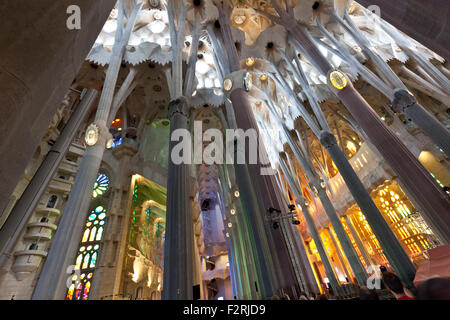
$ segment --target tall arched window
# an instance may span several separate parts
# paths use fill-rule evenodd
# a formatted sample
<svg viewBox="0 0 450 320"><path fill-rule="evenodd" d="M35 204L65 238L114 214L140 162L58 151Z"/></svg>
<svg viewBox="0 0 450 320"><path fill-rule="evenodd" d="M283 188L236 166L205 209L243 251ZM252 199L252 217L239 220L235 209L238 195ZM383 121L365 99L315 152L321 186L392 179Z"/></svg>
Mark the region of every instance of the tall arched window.
<svg viewBox="0 0 450 320"><path fill-rule="evenodd" d="M99 173L93 189L93 194L94 204L86 220L82 234L80 246L75 259L75 270L80 270L80 278L74 275L72 283L67 292L66 300L87 300L90 292L93 277L101 245L101 242L105 225L105 219L107 214L107 210L104 204L106 201L105 196L108 193L110 180L105 174Z"/></svg>

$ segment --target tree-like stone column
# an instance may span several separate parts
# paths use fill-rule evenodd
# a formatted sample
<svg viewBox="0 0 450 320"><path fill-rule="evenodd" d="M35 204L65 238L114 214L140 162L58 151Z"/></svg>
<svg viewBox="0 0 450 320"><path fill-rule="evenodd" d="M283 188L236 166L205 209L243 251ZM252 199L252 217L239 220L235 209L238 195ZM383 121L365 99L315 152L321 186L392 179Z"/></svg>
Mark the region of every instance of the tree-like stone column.
<svg viewBox="0 0 450 320"><path fill-rule="evenodd" d="M32 214L36 208L49 183L64 157L78 129L95 102L99 91L92 89L87 89L83 94L81 100L60 134L55 143L51 148L22 195L15 205L0 231L0 268L11 255L16 243Z"/></svg>
<svg viewBox="0 0 450 320"><path fill-rule="evenodd" d="M107 123L110 113L119 71L123 56L133 28L137 15L143 4L133 5L128 19L126 27L117 29L111 57L105 79L94 123L89 126L95 129L97 137L91 146L87 146L85 154L83 158L67 203L39 279L32 297L33 300L52 299L63 299L67 288L66 281L69 276L66 272L76 254L90 203L92 191L106 146L107 142L111 137ZM126 9L125 2L121 1L119 10L118 25L123 24Z"/></svg>
<svg viewBox="0 0 450 320"><path fill-rule="evenodd" d="M337 296L341 296L343 292L331 263L326 251L323 245L323 243L317 228L314 222L313 215L310 205L306 198L301 194L301 190L293 178L290 174L287 168L286 164L284 160L280 158L280 166L287 181L294 195L296 202L301 206L301 210L305 219L309 231L318 251L319 255L324 267L327 276L330 282L331 287L336 295Z"/></svg>
<svg viewBox="0 0 450 320"><path fill-rule="evenodd" d="M261 159L255 164L235 164L236 180L241 196L243 211L250 223L249 228L254 230L255 244L258 255L257 265L261 268L259 290L267 297L274 295L276 291L283 288L289 291L296 280L295 274L285 240L280 232L272 229L262 216L266 214L268 208L273 207L286 212L287 208L275 191L275 181L269 176L262 175ZM219 11L219 19L223 42L229 64L230 73L238 72L241 68L235 45L231 33L230 20L231 8L227 2L221 2L213 0ZM250 106L246 91L241 87L233 87L229 95L235 114L237 128L245 131L249 129L259 135L258 127ZM265 154L264 145L259 143L259 155ZM249 148L244 150L246 159L249 159Z"/></svg>
<svg viewBox="0 0 450 320"><path fill-rule="evenodd" d="M1 50L0 55L0 85L2 89L0 95L0 127L4 128L0 145L0 206L0 215L5 208L13 191L49 125L56 110L76 75L117 0L61 0L57 1L49 0L32 1L18 0L16 1L2 1L0 13L2 24L0 35ZM81 29L71 29L65 26L71 15L66 13L70 5L77 5L81 12Z"/></svg>
<svg viewBox="0 0 450 320"><path fill-rule="evenodd" d="M349 189L358 205L362 210L373 232L379 241L385 255L399 276L406 285L411 286L415 273L415 267L376 206L370 195L358 177L343 153L340 149L334 136L328 132L323 132L321 138L321 142L325 147L329 153Z"/></svg>
<svg viewBox="0 0 450 320"><path fill-rule="evenodd" d="M169 147L169 158L167 192L166 231L165 239L164 260L163 291L162 296L164 300L188 300L193 298L193 248L192 244L194 240L191 204L190 195L190 165L185 163L175 164L173 160L172 151L178 142L170 140ZM171 138L174 131L178 129L188 129L187 121L189 113L186 98L180 96L177 100L172 100L169 104L170 134ZM187 144L191 141L183 141Z"/></svg>
<svg viewBox="0 0 450 320"><path fill-rule="evenodd" d="M450 217L447 213L450 209L450 201L428 172L392 131L383 123L375 112L354 87L348 78L345 86L338 90L336 94L365 133L370 141L377 149L399 178L413 199L411 199L423 212L424 219L442 241L446 243L450 242ZM321 73L328 78L331 72L335 70L328 58L324 56L312 39L311 35L305 27L297 23L293 11L289 5L286 11L277 0L272 0L271 4L280 17L257 11L267 16L277 23L284 26L292 36L293 41L300 46L307 59L316 66ZM415 271L411 270L412 263L407 267L410 279L408 282L411 286ZM406 278L401 279L406 282Z"/></svg>

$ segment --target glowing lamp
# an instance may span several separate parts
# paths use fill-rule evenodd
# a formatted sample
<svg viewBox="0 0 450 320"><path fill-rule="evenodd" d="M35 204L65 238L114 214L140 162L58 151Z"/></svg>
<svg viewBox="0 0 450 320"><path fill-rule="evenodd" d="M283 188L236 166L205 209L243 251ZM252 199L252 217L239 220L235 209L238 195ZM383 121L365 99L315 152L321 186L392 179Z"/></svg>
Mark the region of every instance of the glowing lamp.
<svg viewBox="0 0 450 320"><path fill-rule="evenodd" d="M332 71L329 76L330 81L334 88L341 90L345 88L348 84L348 81L346 77L342 72L335 70L336 71Z"/></svg>
<svg viewBox="0 0 450 320"><path fill-rule="evenodd" d="M247 58L246 63L246 64L249 68L251 66L255 63L255 59L251 57L249 58Z"/></svg>

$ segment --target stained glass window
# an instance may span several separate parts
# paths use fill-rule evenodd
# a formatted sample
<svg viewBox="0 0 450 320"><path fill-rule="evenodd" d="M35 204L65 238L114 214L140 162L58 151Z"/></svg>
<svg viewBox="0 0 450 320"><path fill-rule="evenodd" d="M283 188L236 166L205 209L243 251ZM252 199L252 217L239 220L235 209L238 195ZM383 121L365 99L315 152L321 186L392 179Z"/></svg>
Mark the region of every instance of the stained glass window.
<svg viewBox="0 0 450 320"><path fill-rule="evenodd" d="M99 173L96 180L94 184L93 193L93 197L96 198L101 195L105 194L109 187L109 179L105 174L101 173Z"/></svg>
<svg viewBox="0 0 450 320"><path fill-rule="evenodd" d="M122 144L122 138L120 134L118 135L113 137L113 141L112 148L114 148Z"/></svg>
<svg viewBox="0 0 450 320"><path fill-rule="evenodd" d="M87 217L82 234L80 246L75 259L75 273L72 279L72 283L69 287L66 296L66 300L87 300L90 292L92 279L99 255L106 217L107 211L104 205L98 204L92 208ZM97 201L103 201L102 197L104 196L109 186L109 179L105 174L99 173L93 190L93 198L99 199ZM79 280L76 274L79 272Z"/></svg>

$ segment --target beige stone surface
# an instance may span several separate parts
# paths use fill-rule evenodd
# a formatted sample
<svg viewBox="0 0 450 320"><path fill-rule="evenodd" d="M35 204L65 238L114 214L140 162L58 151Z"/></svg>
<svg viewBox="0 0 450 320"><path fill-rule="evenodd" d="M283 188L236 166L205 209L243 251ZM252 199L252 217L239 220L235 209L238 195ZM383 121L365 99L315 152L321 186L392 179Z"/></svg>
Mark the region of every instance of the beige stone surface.
<svg viewBox="0 0 450 320"><path fill-rule="evenodd" d="M5 208L8 199L51 121L69 87L70 86L115 3L115 0L43 0L37 1L18 0L14 1L1 1L0 6L0 44L0 127L3 135L0 141L0 204L0 212ZM81 10L81 30L70 30L65 26L69 16L66 12L69 5L78 5Z"/></svg>

